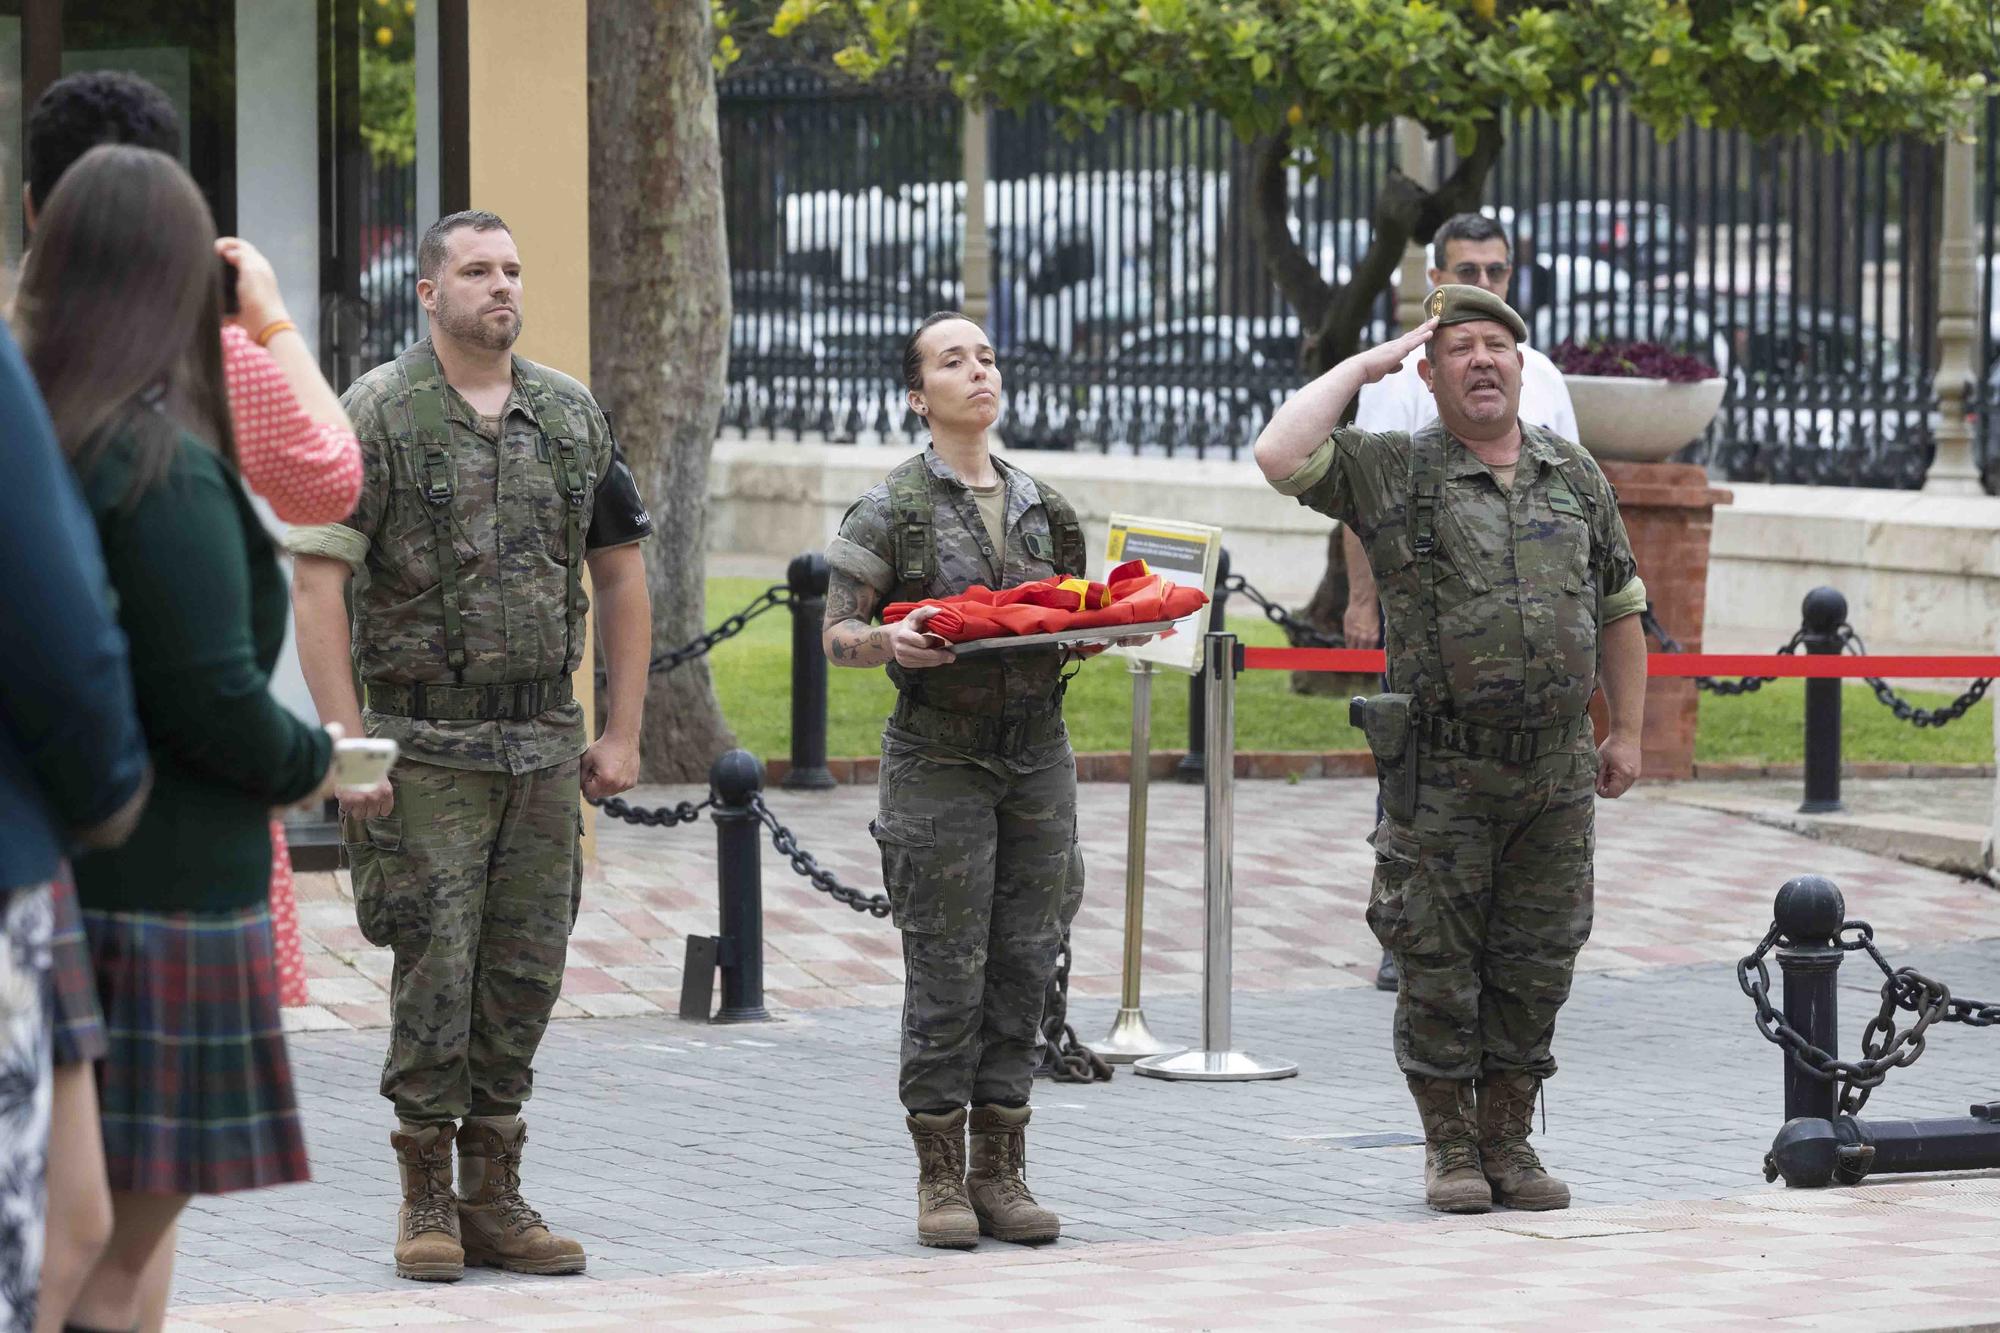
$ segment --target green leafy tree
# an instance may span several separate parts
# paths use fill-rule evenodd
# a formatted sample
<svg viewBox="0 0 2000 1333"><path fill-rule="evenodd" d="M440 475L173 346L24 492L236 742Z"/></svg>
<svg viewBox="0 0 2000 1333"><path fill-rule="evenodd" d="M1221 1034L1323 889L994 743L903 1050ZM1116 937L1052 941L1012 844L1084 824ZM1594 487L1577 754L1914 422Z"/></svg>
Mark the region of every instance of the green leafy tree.
<svg viewBox="0 0 2000 1333"><path fill-rule="evenodd" d="M361 0L357 7L360 29L359 52L360 134L374 164L408 166L416 157L415 40L415 0Z"/></svg>
<svg viewBox="0 0 2000 1333"><path fill-rule="evenodd" d="M1831 144L1909 134L1936 139L1969 132L1996 46L1985 0L1548 0L1536 6L1507 0L782 0L772 32L834 43L839 67L865 80L904 60L936 58L967 100L1015 108L1038 102L1053 105L1071 129L1099 128L1117 111L1215 111L1255 148L1248 220L1272 279L1301 321L1306 369L1320 371L1353 351L1371 301L1387 286L1409 243L1426 242L1446 216L1478 207L1511 111L1568 111L1602 85L1618 88L1631 111L1665 139L1692 125L1771 135L1806 135ZM1370 246L1344 285L1323 272L1290 233L1289 165L1313 166L1334 136L1401 119L1456 142L1456 166L1432 189L1392 168L1377 194Z"/></svg>

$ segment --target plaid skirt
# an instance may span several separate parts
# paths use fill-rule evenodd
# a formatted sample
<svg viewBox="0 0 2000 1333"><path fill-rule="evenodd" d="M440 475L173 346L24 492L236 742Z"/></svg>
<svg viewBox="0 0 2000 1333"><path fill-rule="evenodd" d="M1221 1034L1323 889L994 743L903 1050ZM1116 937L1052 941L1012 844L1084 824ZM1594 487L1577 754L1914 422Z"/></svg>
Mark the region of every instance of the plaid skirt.
<svg viewBox="0 0 2000 1333"><path fill-rule="evenodd" d="M104 1015L108 1052L99 1066L98 1086L107 1173L114 1192L213 1194L309 1179L306 1151L280 1019L269 910L260 905L233 913L155 913L86 910L83 914Z"/></svg>
<svg viewBox="0 0 2000 1333"><path fill-rule="evenodd" d="M49 1004L53 1041L53 1064L59 1068L102 1059L107 1049L88 945L69 872L65 864L52 885L53 924Z"/></svg>

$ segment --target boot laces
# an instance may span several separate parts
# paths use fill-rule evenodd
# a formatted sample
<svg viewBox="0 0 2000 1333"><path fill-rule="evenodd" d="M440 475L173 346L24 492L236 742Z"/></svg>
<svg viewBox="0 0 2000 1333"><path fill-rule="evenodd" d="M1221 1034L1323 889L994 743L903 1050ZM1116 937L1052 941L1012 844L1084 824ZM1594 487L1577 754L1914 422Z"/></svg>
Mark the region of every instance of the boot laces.
<svg viewBox="0 0 2000 1333"><path fill-rule="evenodd" d="M1538 1155L1524 1136L1509 1136L1492 1141L1482 1147L1487 1155L1501 1158L1516 1172L1542 1171L1542 1167Z"/></svg>
<svg viewBox="0 0 2000 1333"><path fill-rule="evenodd" d="M506 1157L488 1158L489 1168L497 1174L497 1186L486 1204L500 1213L511 1232L519 1232L546 1226L539 1212L526 1202L520 1191L518 1170L513 1160Z"/></svg>
<svg viewBox="0 0 2000 1333"><path fill-rule="evenodd" d="M932 1210L956 1201L963 1191L963 1164L950 1139L943 1134L926 1135L920 1143L920 1169L919 1194L926 1210Z"/></svg>
<svg viewBox="0 0 2000 1333"><path fill-rule="evenodd" d="M1439 1175L1462 1170L1479 1171L1481 1167L1480 1153L1474 1142L1468 1139L1453 1138L1440 1143L1436 1149L1436 1158Z"/></svg>
<svg viewBox="0 0 2000 1333"><path fill-rule="evenodd" d="M408 1202L408 1226L412 1235L430 1231L450 1232L456 1216L456 1202L449 1183L449 1158L420 1158L417 1163L420 1173L420 1192Z"/></svg>
<svg viewBox="0 0 2000 1333"><path fill-rule="evenodd" d="M988 1178L997 1192L1010 1202L1035 1202L1025 1180L1025 1143L1021 1137L1009 1135L1004 1138L1001 1150L993 1164L993 1172Z"/></svg>

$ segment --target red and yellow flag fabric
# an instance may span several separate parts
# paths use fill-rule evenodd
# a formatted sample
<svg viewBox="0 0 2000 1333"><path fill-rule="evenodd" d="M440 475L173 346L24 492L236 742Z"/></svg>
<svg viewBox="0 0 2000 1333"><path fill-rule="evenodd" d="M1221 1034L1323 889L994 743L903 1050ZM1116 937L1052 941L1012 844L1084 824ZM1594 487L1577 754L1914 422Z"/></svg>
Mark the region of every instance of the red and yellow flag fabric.
<svg viewBox="0 0 2000 1333"><path fill-rule="evenodd" d="M1051 578L996 591L977 584L954 597L888 604L882 613L885 624L898 622L922 605L940 608L924 625L924 629L954 643L991 638L1173 621L1199 610L1209 599L1199 589L1176 585L1151 572L1143 560L1133 560L1114 568L1102 584L1077 578Z"/></svg>

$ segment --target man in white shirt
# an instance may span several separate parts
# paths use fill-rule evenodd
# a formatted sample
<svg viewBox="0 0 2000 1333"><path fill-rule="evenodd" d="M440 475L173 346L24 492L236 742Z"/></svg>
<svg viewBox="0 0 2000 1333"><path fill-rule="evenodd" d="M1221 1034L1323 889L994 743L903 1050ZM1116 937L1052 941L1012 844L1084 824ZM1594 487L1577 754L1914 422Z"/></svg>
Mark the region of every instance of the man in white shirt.
<svg viewBox="0 0 2000 1333"><path fill-rule="evenodd" d="M1433 266L1427 271L1431 287L1454 283L1476 286L1505 299L1513 273L1510 240L1496 221L1478 212L1456 214L1439 226L1432 243ZM1415 432L1437 416L1434 396L1416 369L1426 352L1422 345L1410 352L1398 371L1360 389L1354 427L1368 432ZM1521 421L1540 426L1573 443L1580 443L1573 406L1564 379L1546 355L1522 342L1519 347L1523 359L1518 414ZM1381 647L1381 623L1375 581L1362 545L1349 528L1342 532L1348 582L1348 602L1342 628L1349 648ZM1375 982L1380 990L1397 991L1398 981L1392 957L1384 951Z"/></svg>

